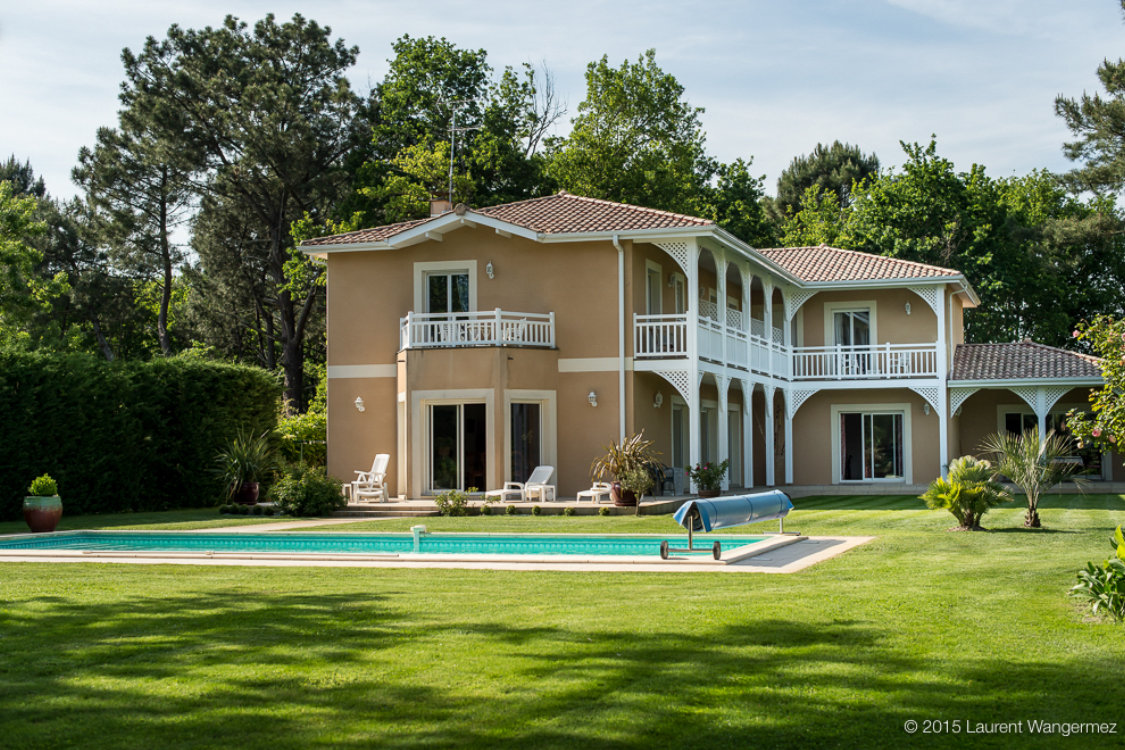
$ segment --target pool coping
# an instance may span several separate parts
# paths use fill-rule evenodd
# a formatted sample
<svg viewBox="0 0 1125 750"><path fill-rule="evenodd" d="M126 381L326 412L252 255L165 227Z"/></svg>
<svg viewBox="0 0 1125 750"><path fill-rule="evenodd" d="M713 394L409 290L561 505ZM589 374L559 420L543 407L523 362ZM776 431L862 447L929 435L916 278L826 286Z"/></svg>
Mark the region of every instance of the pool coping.
<svg viewBox="0 0 1125 750"><path fill-rule="evenodd" d="M447 569L632 572L748 572L793 573L871 541L874 537L811 537L787 534L783 535L754 535L774 538L733 549L734 554L721 560L677 557L661 560L648 556L620 556L608 561L605 556L584 555L414 554L219 552L151 552L92 550L0 550L0 562L79 562L293 567L443 568ZM139 531L138 533L177 533L166 531Z"/></svg>

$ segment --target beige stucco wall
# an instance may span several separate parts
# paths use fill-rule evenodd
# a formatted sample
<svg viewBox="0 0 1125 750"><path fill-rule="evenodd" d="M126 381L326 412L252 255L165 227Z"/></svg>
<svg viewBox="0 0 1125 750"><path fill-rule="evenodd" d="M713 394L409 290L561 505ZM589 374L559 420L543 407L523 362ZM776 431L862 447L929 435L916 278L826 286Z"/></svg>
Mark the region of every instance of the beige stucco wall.
<svg viewBox="0 0 1125 750"><path fill-rule="evenodd" d="M869 301L875 302L875 338L872 343L914 344L935 342L937 335L937 317L929 305L916 294L907 289L856 290L820 292L813 296L802 306L803 316L803 340L805 346L824 346L830 344L825 335L825 307L830 304ZM911 313L906 315L905 304L910 303Z"/></svg>
<svg viewBox="0 0 1125 750"><path fill-rule="evenodd" d="M922 484L939 475L938 424L936 412L925 415L923 409L925 401L911 390L898 388L822 391L809 398L800 408L795 416L793 429L799 449L794 458L794 484L833 484L832 434L840 428L832 420L832 406L840 405L908 404L911 426L912 483Z"/></svg>

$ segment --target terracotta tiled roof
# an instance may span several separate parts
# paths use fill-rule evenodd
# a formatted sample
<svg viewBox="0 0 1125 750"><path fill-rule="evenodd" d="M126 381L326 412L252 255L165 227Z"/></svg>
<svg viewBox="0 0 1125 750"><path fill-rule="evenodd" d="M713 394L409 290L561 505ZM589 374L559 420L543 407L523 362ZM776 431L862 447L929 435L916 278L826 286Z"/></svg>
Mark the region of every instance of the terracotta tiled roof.
<svg viewBox="0 0 1125 750"><path fill-rule="evenodd" d="M713 222L700 218L654 209L573 195L562 192L553 195L473 210L471 212L504 221L537 233L554 234L597 232L616 232L633 230L715 226ZM303 246L335 245L376 242L387 239L431 220L432 218L403 222L326 237L315 238L302 242Z"/></svg>
<svg viewBox="0 0 1125 750"><path fill-rule="evenodd" d="M954 355L951 380L984 380L1086 378L1101 378L1098 358L1092 356L1027 341L1016 343L990 344L964 344L957 347Z"/></svg>
<svg viewBox="0 0 1125 750"><path fill-rule="evenodd" d="M821 245L813 247L796 247L764 249L758 252L804 282L823 282L861 280L882 280L951 277L960 276L959 272L953 270L906 260Z"/></svg>
<svg viewBox="0 0 1125 750"><path fill-rule="evenodd" d="M700 218L654 209L561 193L549 196L479 209L475 212L524 227L535 232L549 234L624 231L630 230L714 226L713 222Z"/></svg>
<svg viewBox="0 0 1125 750"><path fill-rule="evenodd" d="M344 244L377 242L386 239L430 220L426 219L407 221L345 233L305 240L301 246L339 245Z"/></svg>

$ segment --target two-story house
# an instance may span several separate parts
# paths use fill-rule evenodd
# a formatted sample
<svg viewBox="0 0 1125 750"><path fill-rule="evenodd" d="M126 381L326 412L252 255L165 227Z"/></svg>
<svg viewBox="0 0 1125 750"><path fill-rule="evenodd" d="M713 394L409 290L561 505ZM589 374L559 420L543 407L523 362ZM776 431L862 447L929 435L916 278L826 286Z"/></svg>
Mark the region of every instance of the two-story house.
<svg viewBox="0 0 1125 750"><path fill-rule="evenodd" d="M556 466L560 496L573 495L590 484L589 465L608 442L643 429L671 467L730 458L727 487L893 483L908 486L927 483L993 431L1056 426L1067 408L1086 405L1088 389L1102 382L1095 359L1033 343L965 345L962 317L980 302L963 275L954 270L830 247L755 249L705 219L563 194L479 209L438 205L432 217L310 240L302 248L328 264L328 454L330 474L347 479L377 453L391 453L391 493L418 498L450 488L491 488L522 479L539 463ZM1085 456L1091 472L1108 479L1117 468L1100 456Z"/></svg>

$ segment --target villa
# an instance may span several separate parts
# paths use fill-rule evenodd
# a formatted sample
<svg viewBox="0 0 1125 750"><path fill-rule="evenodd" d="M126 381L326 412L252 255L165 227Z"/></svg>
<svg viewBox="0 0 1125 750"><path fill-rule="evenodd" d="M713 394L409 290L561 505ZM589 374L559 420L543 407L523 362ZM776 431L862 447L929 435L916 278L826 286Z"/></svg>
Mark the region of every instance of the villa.
<svg viewBox="0 0 1125 750"><path fill-rule="evenodd" d="M952 458L974 451L989 432L1058 427L1067 409L1088 405L1087 392L1103 382L1094 357L1032 343L965 344L962 323L980 301L965 277L955 270L826 246L756 249L702 218L561 193L477 210L436 200L429 218L308 240L302 250L328 264L328 458L330 474L347 479L379 453L391 453L388 481L392 493L416 499L452 488L495 488L507 481L523 481L537 464L554 466L560 496L572 496L590 486L589 466L609 441L643 430L675 472L676 492L688 492L683 466L730 458L725 487L922 485L942 473ZM1125 478L1120 458L1088 451L1075 457L1095 479Z"/></svg>

